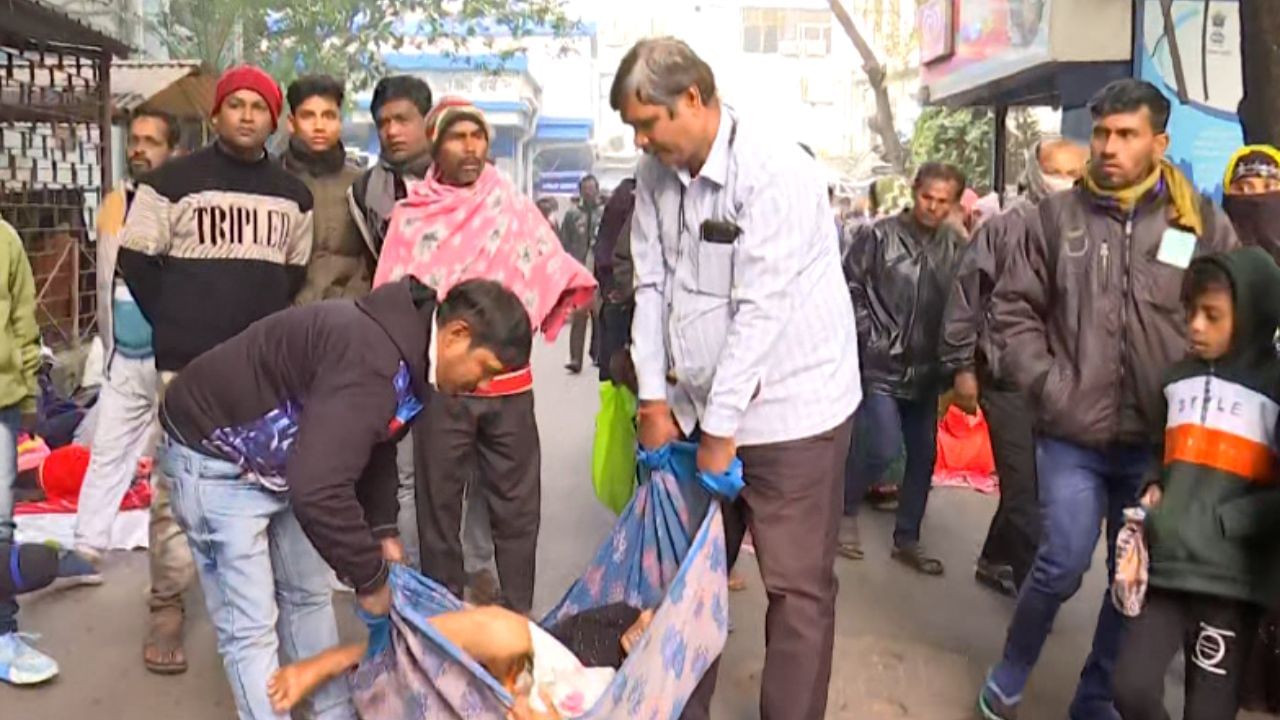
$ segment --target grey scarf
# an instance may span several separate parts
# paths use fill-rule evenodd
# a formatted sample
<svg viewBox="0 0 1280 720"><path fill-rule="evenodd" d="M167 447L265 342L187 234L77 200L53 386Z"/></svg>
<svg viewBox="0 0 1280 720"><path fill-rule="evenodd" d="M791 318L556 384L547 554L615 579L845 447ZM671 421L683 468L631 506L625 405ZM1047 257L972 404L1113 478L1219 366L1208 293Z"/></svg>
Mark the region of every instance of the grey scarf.
<svg viewBox="0 0 1280 720"><path fill-rule="evenodd" d="M431 154L425 151L421 156L397 163L380 158L378 163L371 171L365 194L365 203L367 212L375 230L379 234L378 243L379 247L396 202L406 196L407 189L403 178L407 177L417 180L424 178L431 164Z"/></svg>

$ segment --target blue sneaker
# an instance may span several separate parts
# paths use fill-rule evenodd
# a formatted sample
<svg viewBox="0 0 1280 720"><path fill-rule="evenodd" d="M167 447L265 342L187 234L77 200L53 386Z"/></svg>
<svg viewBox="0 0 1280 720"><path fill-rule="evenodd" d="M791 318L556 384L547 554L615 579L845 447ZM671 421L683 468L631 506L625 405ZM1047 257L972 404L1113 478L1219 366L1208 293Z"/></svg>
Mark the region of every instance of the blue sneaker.
<svg viewBox="0 0 1280 720"><path fill-rule="evenodd" d="M53 589L59 590L88 585L103 585L103 577L92 561L74 551L64 551L59 554L58 575L51 585Z"/></svg>
<svg viewBox="0 0 1280 720"><path fill-rule="evenodd" d="M55 660L33 648L27 643L36 639L32 636L15 632L0 635L0 681L13 685L34 685L46 682L57 676L59 669Z"/></svg>
<svg viewBox="0 0 1280 720"><path fill-rule="evenodd" d="M1006 702L1000 696L988 683L984 684L977 701L977 707L979 715L983 720L1017 720L1017 708L1016 704Z"/></svg>

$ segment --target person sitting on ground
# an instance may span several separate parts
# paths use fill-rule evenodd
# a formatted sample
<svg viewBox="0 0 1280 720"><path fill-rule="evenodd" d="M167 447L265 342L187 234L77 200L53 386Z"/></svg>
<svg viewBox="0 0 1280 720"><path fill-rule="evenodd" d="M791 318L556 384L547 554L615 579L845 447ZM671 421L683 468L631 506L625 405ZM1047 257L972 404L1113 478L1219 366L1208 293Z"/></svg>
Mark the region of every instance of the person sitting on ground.
<svg viewBox="0 0 1280 720"><path fill-rule="evenodd" d="M568 617L548 633L526 617L497 606L476 607L437 615L427 620L437 632L483 666L515 697L529 696L535 690L551 712L550 717L578 717L590 709L604 692L618 667L647 630L655 614L652 610L641 611L618 603ZM369 653L370 644L385 646L386 640L373 631L369 640L337 647L277 670L267 686L275 710L284 714L324 684L355 668Z"/></svg>
<svg viewBox="0 0 1280 720"><path fill-rule="evenodd" d="M1264 249L1253 247L1195 260L1186 272L1182 294L1192 355L1171 367L1163 390L1168 416L1156 457L1164 466L1147 485L1141 501L1148 509L1144 530L1150 551L1149 588L1143 613L1129 622L1115 675L1115 705L1124 720L1168 720L1164 705L1166 669L1180 648L1187 656L1185 715L1189 720L1235 717L1240 704L1244 671L1263 611L1280 596L1280 573L1274 561L1280 553L1280 487L1277 483L1276 417L1280 410L1280 367L1273 338L1280 320L1280 269Z"/></svg>

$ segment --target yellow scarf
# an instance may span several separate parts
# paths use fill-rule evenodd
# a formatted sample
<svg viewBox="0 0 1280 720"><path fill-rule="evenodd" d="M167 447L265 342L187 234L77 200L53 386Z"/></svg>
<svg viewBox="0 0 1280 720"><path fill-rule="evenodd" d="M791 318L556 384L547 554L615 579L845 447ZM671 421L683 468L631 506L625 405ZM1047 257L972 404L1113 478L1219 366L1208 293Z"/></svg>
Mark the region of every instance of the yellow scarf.
<svg viewBox="0 0 1280 720"><path fill-rule="evenodd" d="M1125 213L1132 212L1139 202L1153 190L1161 179L1168 194L1170 220L1175 224L1199 236L1203 234L1204 220L1201 216L1199 194L1195 187L1185 175L1167 160L1162 159L1157 167L1148 178L1134 186L1117 190L1100 188L1090 173L1086 173L1083 181L1087 191L1104 202L1115 206Z"/></svg>

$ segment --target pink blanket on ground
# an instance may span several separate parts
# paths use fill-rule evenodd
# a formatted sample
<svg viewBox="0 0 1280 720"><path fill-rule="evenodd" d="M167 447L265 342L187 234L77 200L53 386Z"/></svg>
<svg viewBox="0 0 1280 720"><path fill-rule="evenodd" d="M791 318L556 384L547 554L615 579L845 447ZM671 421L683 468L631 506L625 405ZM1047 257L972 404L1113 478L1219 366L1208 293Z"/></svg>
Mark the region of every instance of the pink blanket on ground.
<svg viewBox="0 0 1280 720"><path fill-rule="evenodd" d="M531 199L522 194L490 164L472 187L457 187L444 184L434 174L410 188L407 197L395 205L375 275L375 287L411 274L444 297L455 284L468 279L482 278L501 282L521 299L529 313L533 326L552 342L572 312L591 303L597 286L591 272L564 251L556 234Z"/></svg>

